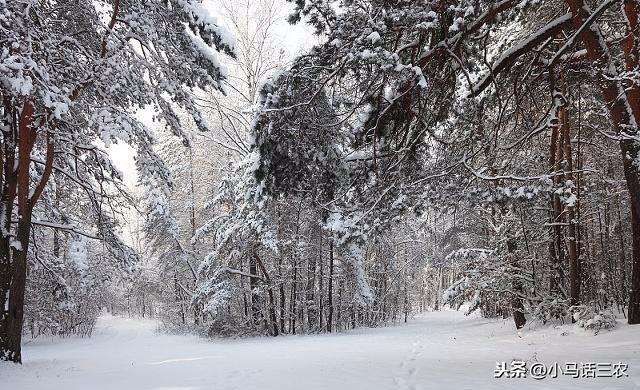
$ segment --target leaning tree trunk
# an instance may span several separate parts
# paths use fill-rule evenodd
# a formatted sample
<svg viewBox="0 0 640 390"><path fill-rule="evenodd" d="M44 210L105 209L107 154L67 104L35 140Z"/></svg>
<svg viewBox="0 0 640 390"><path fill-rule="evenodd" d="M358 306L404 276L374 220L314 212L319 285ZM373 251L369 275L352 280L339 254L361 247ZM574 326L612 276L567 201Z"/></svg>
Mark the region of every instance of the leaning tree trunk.
<svg viewBox="0 0 640 390"><path fill-rule="evenodd" d="M270 332L272 336L279 336L278 320L277 322L276 307L275 300L273 290L273 284L268 272L264 264L258 255L257 248L254 248L253 256L260 269L264 276L264 279L267 285L268 291L269 305L268 307L269 317L271 324L271 328Z"/></svg>

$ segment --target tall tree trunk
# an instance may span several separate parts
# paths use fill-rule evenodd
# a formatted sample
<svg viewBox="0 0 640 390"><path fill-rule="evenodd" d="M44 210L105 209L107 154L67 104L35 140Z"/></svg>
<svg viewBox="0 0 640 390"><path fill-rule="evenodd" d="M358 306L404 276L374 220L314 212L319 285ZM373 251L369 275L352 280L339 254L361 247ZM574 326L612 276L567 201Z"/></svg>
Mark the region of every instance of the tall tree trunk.
<svg viewBox="0 0 640 390"><path fill-rule="evenodd" d="M0 235L0 339L0 360L11 360L12 351L8 347L8 320L9 316L8 301L12 278L10 237L9 233ZM15 152L14 148L8 146L9 141L5 139L4 148L5 146L4 175L5 179L3 185L1 211L2 231L6 232L10 232L11 226L11 218L16 190L16 176L13 171ZM14 132L9 132L5 133L5 137L9 136Z"/></svg>
<svg viewBox="0 0 640 390"><path fill-rule="evenodd" d="M262 316L261 307L261 302L260 295L258 289L258 284L259 280L257 276L258 274L258 267L256 259L256 256L251 256L249 259L249 272L251 276L249 278L251 295L250 293L251 301L251 315L252 323L255 329L259 329L262 325L263 320Z"/></svg>
<svg viewBox="0 0 640 390"><path fill-rule="evenodd" d="M296 334L297 307L297 294L298 296L297 287L297 255L294 255L293 266L293 274L291 294L290 301L290 308L289 329L292 334Z"/></svg>
<svg viewBox="0 0 640 390"><path fill-rule="evenodd" d="M568 232L566 238L568 251L569 263L570 295L570 305L578 305L580 302L580 291L581 281L577 245L576 224L577 224L575 212L578 198L566 205L568 225ZM565 180L575 185L573 173L573 158L571 142L570 124L567 107L564 104L560 109L559 118L562 131L565 166ZM562 88L562 92L566 100L566 80L563 72L561 78Z"/></svg>
<svg viewBox="0 0 640 390"><path fill-rule="evenodd" d="M634 163L640 155L640 145L634 140L638 135L638 124L640 120L640 86L634 84L626 88L620 78L606 42L601 33L598 26L595 24L582 31L581 38L585 45L588 58L601 68L602 75L600 85L603 96L610 113L611 121L616 132L620 139L619 143L623 162L623 168L631 205L631 225L633 241L633 263L631 292L629 299L629 311L628 320L629 324L640 324L640 173L639 169ZM623 9L627 20L627 31L624 48L625 62L628 71L634 71L638 65L638 44L637 31L638 19L637 1L631 0L625 0ZM565 0L571 11L574 28L579 30L590 16L591 12L583 0Z"/></svg>
<svg viewBox="0 0 640 390"><path fill-rule="evenodd" d="M289 329L292 334L296 334L297 307L298 303L297 278L298 274L298 250L300 235L300 221L303 198L300 198L300 202L298 204L296 218L295 239L294 241L295 245L292 251L292 257L293 275L290 302L290 306Z"/></svg>
<svg viewBox="0 0 640 390"><path fill-rule="evenodd" d="M550 236L549 247L551 270L549 285L551 295L555 297L561 295L563 282L562 273L562 265L564 261L564 253L562 245L562 231L560 226L562 219L562 205L557 194L551 193L550 197L551 217L551 222L549 230ZM551 136L549 154L549 168L555 174L553 177L554 188L558 188L562 178L558 174L563 151L562 146L561 127L560 123L554 123L551 127ZM560 92L552 81L552 87L553 99L562 99ZM555 115L559 118L560 107L560 103L556 103L557 109Z"/></svg>
<svg viewBox="0 0 640 390"><path fill-rule="evenodd" d="M632 200L631 220L632 234L632 255L633 261L629 302L628 320L629 324L640 324L640 176L639 167L633 162L638 160L640 152L638 142L632 139L621 140L621 148L624 159L624 171L630 196ZM640 35L638 21L640 9L637 0L625 0L623 7L625 13L627 24L626 38L624 46L625 62L628 71L640 69ZM640 124L640 86L637 82L625 87L631 111L635 118L636 126ZM639 128L636 127L635 132L637 138Z"/></svg>
<svg viewBox="0 0 640 390"><path fill-rule="evenodd" d="M278 261L278 265L279 287L279 303L280 311L279 315L280 333L286 333L285 321L286 315L286 297L284 280L285 280L282 267L283 259L281 255Z"/></svg>
<svg viewBox="0 0 640 390"><path fill-rule="evenodd" d="M8 303L12 278L11 234L7 234L11 231L11 220L17 188L17 177L15 169L16 149L16 141L14 137L17 133L18 121L18 111L9 98L5 98L4 105L5 122L9 124L9 129L3 131L3 147L2 151L3 159L2 184L2 202L0 208L2 227L2 231L6 233L0 235L0 347L0 360L14 361L15 352L9 348L8 331L9 314Z"/></svg>
<svg viewBox="0 0 640 390"><path fill-rule="evenodd" d="M323 229L320 232L320 242L319 246L320 250L319 261L319 274L318 287L319 293L318 306L319 304L318 313L319 311L318 327L320 331L325 328L323 328L324 299L324 287L323 283L324 275L324 268L323 264L322 251L323 247L322 245Z"/></svg>
<svg viewBox="0 0 640 390"><path fill-rule="evenodd" d="M8 311L8 315L6 329L6 344L0 347L7 360L15 362L21 362L21 342L23 325L24 307L24 298L26 283L26 268L29 239L31 224L31 211L28 210L20 216L16 235L16 239L19 244L15 244L12 248L13 253L11 266L12 275L11 286L9 294Z"/></svg>
<svg viewBox="0 0 640 390"><path fill-rule="evenodd" d="M269 306L268 310L269 314L269 318L271 322L271 336L278 336L279 332L278 323L276 313L276 307L273 290L273 284L268 272L264 264L258 255L256 247L253 254L255 260L263 274L268 288Z"/></svg>
<svg viewBox="0 0 640 390"><path fill-rule="evenodd" d="M194 175L193 151L191 142L190 141L188 148L189 175L190 197L190 216L189 214L190 231L191 237L195 237L197 229L196 212L195 182ZM193 272L194 268L190 262L189 257L195 257L196 251L196 247L195 240L190 240L191 253L184 255L192 274L194 287L198 285L197 273ZM194 325L199 325L201 317L204 311L202 306L198 303L192 303L193 311Z"/></svg>
<svg viewBox="0 0 640 390"><path fill-rule="evenodd" d="M514 294L512 301L512 307L514 322L516 326L516 329L521 329L526 323L526 319L524 313L524 308L522 296L524 293L522 284L518 277L513 277L512 286ZM514 253L517 248L514 238L508 238L507 245L508 255L510 259L511 266L518 270L519 264L516 254Z"/></svg>
<svg viewBox="0 0 640 390"><path fill-rule="evenodd" d="M315 295L315 283L316 263L316 259L312 256L308 261L307 283L306 290L306 299L307 321L309 331L313 331L315 327L317 312L316 314Z"/></svg>
<svg viewBox="0 0 640 390"><path fill-rule="evenodd" d="M331 236L329 239L329 262L328 293L328 305L327 328L327 332L331 333L332 331L333 316L334 312L333 291L334 262L334 250L333 239Z"/></svg>
<svg viewBox="0 0 640 390"><path fill-rule="evenodd" d="M181 321L183 325L186 324L186 316L183 305L182 300L182 292L178 278L177 271L174 271L173 279L174 281L174 293L175 303L178 304ZM128 306L130 311L130 303Z"/></svg>
<svg viewBox="0 0 640 390"><path fill-rule="evenodd" d="M632 239L633 239L632 250L633 266L631 280L631 290L629 299L628 320L628 324L640 324L640 213L638 212L638 208L633 207L631 211ZM637 191L640 191L640 186L638 186Z"/></svg>
<svg viewBox="0 0 640 390"><path fill-rule="evenodd" d="M33 208L42 194L52 172L55 147L52 129L47 129L46 146L47 154L43 174L34 189L30 188L31 178L30 174L31 152L38 134L32 122L34 107L30 100L25 97L17 128L18 139L11 137L3 141L6 149L4 169L5 185L3 185L2 208L4 215L4 233L1 240L0 253L2 266L0 272L0 292L2 308L7 306L8 310L3 310L0 327L0 359L21 363L21 339L22 335L27 266L27 258L31 228ZM16 194L18 202L18 221L14 240L11 239L11 211ZM17 143L19 152L17 170L15 168L15 147ZM12 162L9 167L7 161Z"/></svg>
<svg viewBox="0 0 640 390"><path fill-rule="evenodd" d="M245 318L249 319L249 304L246 291L245 286L244 278L240 278L240 288L242 293L242 297L243 311ZM244 268L244 263L241 258L240 262L239 267L241 271L244 271L243 266Z"/></svg>

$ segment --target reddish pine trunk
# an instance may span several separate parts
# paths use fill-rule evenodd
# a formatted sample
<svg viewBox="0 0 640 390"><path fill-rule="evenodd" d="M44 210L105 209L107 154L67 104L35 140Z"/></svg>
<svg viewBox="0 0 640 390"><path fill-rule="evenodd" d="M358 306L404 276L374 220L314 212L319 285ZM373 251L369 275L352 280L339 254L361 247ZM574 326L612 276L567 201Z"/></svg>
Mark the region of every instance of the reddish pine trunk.
<svg viewBox="0 0 640 390"><path fill-rule="evenodd" d="M627 88L611 74L601 78L600 87L610 113L612 123L616 132L620 137L620 146L623 162L623 168L630 198L632 219L631 224L633 243L633 267L628 322L632 324L640 324L640 223L638 219L640 215L640 173L634 162L640 155L640 146L632 138L638 135L637 124L640 120L640 88L637 84ZM634 70L638 65L638 51L637 26L638 19L636 1L630 0L625 0L623 9L627 19L627 37L625 43L625 64L628 70ZM585 45L589 59L597 65L604 67L611 63L612 59L607 46L596 25L583 30L581 37ZM565 0L573 15L574 28L579 29L589 17L590 13L583 0Z"/></svg>
<svg viewBox="0 0 640 390"><path fill-rule="evenodd" d="M640 185L638 167L633 164L633 158L637 161L639 154L637 142L627 140L621 143L621 150L624 156L628 154L631 158L624 158L624 171L628 186L629 193L632 199L631 221L632 235L632 254L633 264L631 280L631 290L629 302L628 317L629 324L640 324L640 195ZM627 20L627 36L624 47L625 63L627 70L638 69L640 64L640 39L638 29L638 3L634 0L625 0L623 9ZM640 124L640 86L636 83L626 87L629 104L635 119L636 125ZM636 135L639 133L636 127Z"/></svg>
<svg viewBox="0 0 640 390"><path fill-rule="evenodd" d="M22 335L28 251L33 207L40 197L49 178L53 167L54 143L51 131L47 130L47 156L42 177L30 195L30 156L37 137L36 129L32 127L33 105L29 99L25 99L22 108L17 128L18 139L13 139L8 135L4 140L4 182L2 188L2 210L4 221L2 238L0 242L0 307L5 308L0 319L0 360L21 363L21 339ZM18 221L14 239L11 238L11 217L16 197L18 201ZM15 115L16 107L11 106L11 102L5 102L5 115ZM16 143L18 147L18 166L15 170Z"/></svg>

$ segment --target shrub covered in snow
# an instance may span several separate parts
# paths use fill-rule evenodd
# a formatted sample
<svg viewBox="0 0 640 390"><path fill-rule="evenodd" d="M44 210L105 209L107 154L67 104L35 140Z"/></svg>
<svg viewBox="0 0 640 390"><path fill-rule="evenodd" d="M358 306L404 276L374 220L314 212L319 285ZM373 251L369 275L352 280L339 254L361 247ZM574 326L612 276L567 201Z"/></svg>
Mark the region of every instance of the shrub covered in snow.
<svg viewBox="0 0 640 390"><path fill-rule="evenodd" d="M536 305L532 307L532 317L544 324L550 321L557 320L564 320L567 316L569 312L569 302L567 299L555 298L552 299L548 298L544 298Z"/></svg>
<svg viewBox="0 0 640 390"><path fill-rule="evenodd" d="M615 314L608 310L601 310L597 311L589 306L577 306L572 308L573 310L573 317L576 321L578 326L587 330L592 330L597 335L602 329L611 329L615 327L617 323Z"/></svg>

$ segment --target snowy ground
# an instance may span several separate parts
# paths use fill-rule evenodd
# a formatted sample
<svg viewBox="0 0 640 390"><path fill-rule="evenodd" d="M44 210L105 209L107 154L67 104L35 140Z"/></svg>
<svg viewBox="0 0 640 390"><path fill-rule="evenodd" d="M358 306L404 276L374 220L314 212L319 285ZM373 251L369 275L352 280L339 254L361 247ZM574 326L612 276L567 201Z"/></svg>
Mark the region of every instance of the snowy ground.
<svg viewBox="0 0 640 390"><path fill-rule="evenodd" d="M640 389L640 326L622 325L613 331L594 336L574 327L527 329L518 337L511 322L464 317L460 312L446 311L422 314L408 324L378 329L366 329L337 335L297 336L237 340L209 341L189 336L154 335L155 323L148 321L102 317L92 339L38 339L27 343L24 348L24 364L20 366L8 363L0 363L0 380L3 389L66 390L132 389L155 390L315 390L367 390L390 389L404 390L487 389ZM514 378L493 378L497 362L510 363L513 359L547 363L595 362L628 364L628 378L573 378L562 375L541 380Z"/></svg>

